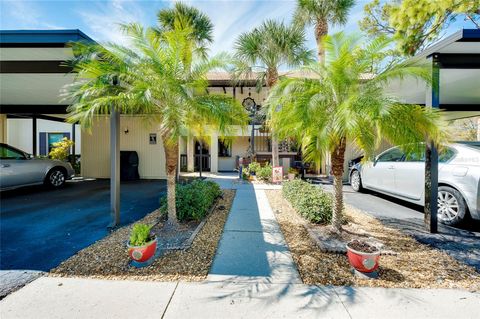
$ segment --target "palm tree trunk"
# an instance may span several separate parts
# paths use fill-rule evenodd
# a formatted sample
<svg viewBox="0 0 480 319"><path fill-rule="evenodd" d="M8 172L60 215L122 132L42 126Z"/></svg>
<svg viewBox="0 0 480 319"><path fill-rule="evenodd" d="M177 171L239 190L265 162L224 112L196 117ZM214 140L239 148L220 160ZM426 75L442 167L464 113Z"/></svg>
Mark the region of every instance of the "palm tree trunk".
<svg viewBox="0 0 480 319"><path fill-rule="evenodd" d="M177 226L178 222L176 212L176 174L178 162L178 143L175 142L171 144L167 143L164 143L166 162L167 186L167 196L168 218L168 224L172 226Z"/></svg>
<svg viewBox="0 0 480 319"><path fill-rule="evenodd" d="M278 141L274 134L273 130L269 133L271 133L272 158L272 167L279 166L279 156ZM266 79L266 83L269 90L275 85L278 80L278 72L276 68L268 68L267 70Z"/></svg>
<svg viewBox="0 0 480 319"><path fill-rule="evenodd" d="M322 44L322 37L328 34L328 22L324 19L318 19L315 26L315 36L317 45L318 53L318 61L323 63L324 59L325 51Z"/></svg>
<svg viewBox="0 0 480 319"><path fill-rule="evenodd" d="M344 205L343 200L343 184L344 162L345 153L346 145L346 139L342 138L332 154L331 153L332 165L332 169L334 177L333 183L334 185L334 203L332 219L332 225L335 230L340 231L342 226Z"/></svg>

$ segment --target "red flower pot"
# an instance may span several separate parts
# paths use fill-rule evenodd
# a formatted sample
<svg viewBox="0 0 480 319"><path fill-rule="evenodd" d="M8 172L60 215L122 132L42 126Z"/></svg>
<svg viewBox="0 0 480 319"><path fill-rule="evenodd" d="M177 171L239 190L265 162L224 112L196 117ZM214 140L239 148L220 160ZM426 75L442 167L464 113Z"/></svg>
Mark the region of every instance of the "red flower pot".
<svg viewBox="0 0 480 319"><path fill-rule="evenodd" d="M149 242L142 246L134 246L128 245L128 253L131 258L132 259L138 262L144 262L148 260L155 254L157 246L157 240L155 237L155 239Z"/></svg>
<svg viewBox="0 0 480 319"><path fill-rule="evenodd" d="M369 273L373 272L377 270L379 266L380 251L378 250L375 252L370 253L364 252L359 251L352 248L347 243L347 256L350 263L356 270L365 273Z"/></svg>

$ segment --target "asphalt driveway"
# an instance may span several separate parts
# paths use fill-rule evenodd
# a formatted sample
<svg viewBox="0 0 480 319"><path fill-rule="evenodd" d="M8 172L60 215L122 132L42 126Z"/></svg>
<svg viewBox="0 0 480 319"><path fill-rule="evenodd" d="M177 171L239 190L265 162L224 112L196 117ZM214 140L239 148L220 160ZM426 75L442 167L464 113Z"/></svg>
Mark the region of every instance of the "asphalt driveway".
<svg viewBox="0 0 480 319"><path fill-rule="evenodd" d="M457 227L451 227L439 224L439 234L431 234L425 230L424 221L423 207L416 205L384 195L372 192L360 193L356 192L348 185L344 185L344 197L347 204L352 206L372 215L390 227L396 228L407 234L411 235L420 242L442 250L454 258L477 269L480 273L480 222L471 220L467 220L464 224ZM324 183L323 187L331 192L332 186Z"/></svg>
<svg viewBox="0 0 480 319"><path fill-rule="evenodd" d="M109 180L93 180L95 181L68 182L63 189L52 190L41 187L30 187L0 193L1 202L0 215L1 244L0 249L0 270L25 269L47 271L85 247L104 237L108 234L107 226L110 222L109 207L110 203L109 190ZM121 221L122 225L128 224L141 218L158 207L159 197L166 192L166 182L159 180L143 180L131 182L121 182Z"/></svg>

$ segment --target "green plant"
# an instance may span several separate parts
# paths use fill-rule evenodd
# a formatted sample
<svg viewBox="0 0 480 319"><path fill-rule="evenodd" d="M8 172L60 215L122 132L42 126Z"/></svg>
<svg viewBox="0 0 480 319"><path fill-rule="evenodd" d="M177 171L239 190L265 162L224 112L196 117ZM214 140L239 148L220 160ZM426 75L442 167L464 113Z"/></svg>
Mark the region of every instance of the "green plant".
<svg viewBox="0 0 480 319"><path fill-rule="evenodd" d="M70 122L80 122L84 128L90 127L99 114L109 114L113 108L126 115L145 115L145 120L159 127L158 133L165 155L165 171L167 176L168 223L176 224L175 188L178 159L179 138L184 135L203 136L206 126L219 131L220 135L225 135L233 125L242 125L247 123L248 117L242 105L231 96L208 92L207 72L225 66L227 60L225 54L220 54L207 60L200 58L195 50L195 32L192 19L184 19L187 24L177 28L175 22L172 28L145 28L135 23L121 25L122 29L130 41L128 47L116 44L89 45L77 42L74 46L75 58L67 64L72 67L77 77L82 80L66 85L63 97L71 103L68 109Z"/></svg>
<svg viewBox="0 0 480 319"><path fill-rule="evenodd" d="M256 173L257 180L258 179L262 181L267 182L271 181L272 177L272 166L267 162L264 166L259 168Z"/></svg>
<svg viewBox="0 0 480 319"><path fill-rule="evenodd" d="M248 165L248 173L251 175L255 175L257 171L259 171L261 168L261 164L257 162L253 162Z"/></svg>
<svg viewBox="0 0 480 319"><path fill-rule="evenodd" d="M57 160L65 161L68 157L70 152L70 148L74 145L74 142L65 137L64 137L61 141L53 143L53 147L49 154L50 158Z"/></svg>
<svg viewBox="0 0 480 319"><path fill-rule="evenodd" d="M132 229L132 231L130 237L130 245L133 246L142 246L149 242L155 238L155 234L151 233L152 226L151 226L144 224L135 224Z"/></svg>
<svg viewBox="0 0 480 319"><path fill-rule="evenodd" d="M217 183L210 181L206 181L196 180L188 184L182 185L177 185L176 190L176 204L177 218L179 221L200 220L204 218L216 200L221 194L221 189ZM167 208L165 196L161 200L161 205L160 209L163 214Z"/></svg>
<svg viewBox="0 0 480 319"><path fill-rule="evenodd" d="M282 191L283 195L291 204L296 210L300 214L309 221L313 223L320 223L325 224L331 222L333 210L333 199L332 195L325 192L321 189L301 180L294 180L292 181L287 181L283 183Z"/></svg>
<svg viewBox="0 0 480 319"><path fill-rule="evenodd" d="M314 63L307 68L316 78L282 78L272 90L265 104L269 108L268 119L279 138L294 137L302 146L302 153L306 161L318 162L326 157L330 157L333 176L335 202L332 223L335 229L340 230L343 217L343 190L344 160L348 142L364 151L366 159L371 159L378 145L383 141L402 146L407 153L415 150L415 145L424 141L426 137L439 146L448 140L447 125L438 110L417 105L405 105L392 94L387 94L384 88L391 80L409 77L431 83L431 70L410 60L391 64L385 64L385 57L389 56L391 40L379 38L369 43L364 42L358 37L339 33L329 36L325 36L323 45L327 53L325 63ZM365 73L376 74L371 79L364 80Z"/></svg>
<svg viewBox="0 0 480 319"><path fill-rule="evenodd" d="M289 167L288 171L288 175L289 174L299 175L297 174L299 173L297 169L292 167Z"/></svg>

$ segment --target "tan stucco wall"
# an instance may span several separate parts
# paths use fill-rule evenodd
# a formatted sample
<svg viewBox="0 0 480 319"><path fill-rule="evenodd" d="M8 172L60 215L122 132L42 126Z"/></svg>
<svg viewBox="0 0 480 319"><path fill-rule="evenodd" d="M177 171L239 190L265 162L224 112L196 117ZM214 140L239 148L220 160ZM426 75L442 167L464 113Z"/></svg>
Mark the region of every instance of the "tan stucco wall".
<svg viewBox="0 0 480 319"><path fill-rule="evenodd" d="M160 140L159 135L154 125L149 124L141 117L122 116L120 123L120 150L137 151L139 158L139 174L141 179L159 179L166 178L165 169L165 159L163 146ZM82 130L82 175L85 177L102 178L110 178L110 122L108 117L104 117L95 121L90 131ZM153 145L149 144L149 133L157 133L157 144ZM125 135L124 131L128 128L129 133Z"/></svg>
<svg viewBox="0 0 480 319"><path fill-rule="evenodd" d="M231 171L235 169L236 156L245 156L249 146L248 137L229 137L233 138L232 145L232 157L218 157L218 171Z"/></svg>

